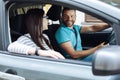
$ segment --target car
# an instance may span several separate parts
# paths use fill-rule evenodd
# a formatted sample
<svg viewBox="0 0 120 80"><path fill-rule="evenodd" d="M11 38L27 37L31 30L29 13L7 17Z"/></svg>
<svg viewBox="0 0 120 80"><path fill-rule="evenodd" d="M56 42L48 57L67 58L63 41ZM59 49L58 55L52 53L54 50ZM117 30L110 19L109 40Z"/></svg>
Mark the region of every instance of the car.
<svg viewBox="0 0 120 80"><path fill-rule="evenodd" d="M3 74L8 76L11 75L16 77L17 76L21 78L21 80L74 80L119 80L120 78L120 60L119 56L120 44L120 9L117 7L112 6L109 4L105 3L101 0L48 0L0 0L0 71L4 73ZM91 25L95 23L105 23L103 22L110 24L111 28L104 30L100 32L89 33L85 33L81 34L83 49L88 49L95 46L103 41L110 44L109 45L95 52L92 62L87 62L78 60L68 59L63 60L61 59L55 59L46 57L30 55L26 55L21 53L16 53L10 52L6 49L10 43L14 41L20 36L26 33L27 33L26 28L24 24L24 17L27 10L31 8L37 8L35 7L44 9L46 13L49 17L49 24L48 29L43 31L46 35L47 34L53 47L56 51L59 51L59 48L54 37L55 32L59 26L61 22L60 21L60 13L63 7L68 7L76 9L78 12L78 16L77 20L81 19L82 17L81 25ZM12 80L12 77L8 79ZM75 24L80 24L79 22Z"/></svg>

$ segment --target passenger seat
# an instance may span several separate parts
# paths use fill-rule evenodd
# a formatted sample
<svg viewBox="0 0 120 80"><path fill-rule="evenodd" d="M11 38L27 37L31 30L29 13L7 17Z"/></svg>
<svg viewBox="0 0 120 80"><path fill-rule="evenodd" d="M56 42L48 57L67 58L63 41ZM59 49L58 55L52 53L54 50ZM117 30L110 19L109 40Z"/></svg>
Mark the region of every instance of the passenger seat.
<svg viewBox="0 0 120 80"><path fill-rule="evenodd" d="M10 19L10 23L11 37L12 41L14 41L20 36L26 33L27 33L27 31L24 20L25 20L25 14L19 14L21 15L12 16Z"/></svg>

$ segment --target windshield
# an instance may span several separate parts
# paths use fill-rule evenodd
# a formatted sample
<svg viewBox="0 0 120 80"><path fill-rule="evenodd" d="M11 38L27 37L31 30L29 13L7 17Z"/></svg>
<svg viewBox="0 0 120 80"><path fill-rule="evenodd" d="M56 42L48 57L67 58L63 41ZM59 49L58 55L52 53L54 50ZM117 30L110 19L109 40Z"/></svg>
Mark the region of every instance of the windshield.
<svg viewBox="0 0 120 80"><path fill-rule="evenodd" d="M116 7L120 9L120 0L99 0L102 1L111 5Z"/></svg>

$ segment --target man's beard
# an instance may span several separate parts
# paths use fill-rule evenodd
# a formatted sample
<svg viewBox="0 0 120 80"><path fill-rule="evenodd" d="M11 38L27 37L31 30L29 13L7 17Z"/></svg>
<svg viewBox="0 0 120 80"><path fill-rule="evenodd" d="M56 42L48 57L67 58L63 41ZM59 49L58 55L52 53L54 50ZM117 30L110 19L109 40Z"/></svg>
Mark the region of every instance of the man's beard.
<svg viewBox="0 0 120 80"><path fill-rule="evenodd" d="M67 21L62 21L64 25L68 27L72 27L74 23L74 21L70 21L73 23L71 25L67 24Z"/></svg>

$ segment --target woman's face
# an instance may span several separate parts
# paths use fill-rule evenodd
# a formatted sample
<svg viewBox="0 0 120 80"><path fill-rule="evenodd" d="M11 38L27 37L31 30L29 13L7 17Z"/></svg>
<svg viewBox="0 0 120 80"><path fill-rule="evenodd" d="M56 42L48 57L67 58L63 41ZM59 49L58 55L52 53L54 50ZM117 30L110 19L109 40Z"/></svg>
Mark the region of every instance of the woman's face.
<svg viewBox="0 0 120 80"><path fill-rule="evenodd" d="M46 15L44 15L43 18L43 30L49 29L48 28L48 20Z"/></svg>

